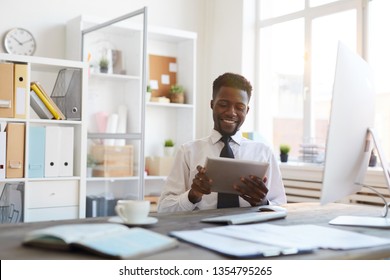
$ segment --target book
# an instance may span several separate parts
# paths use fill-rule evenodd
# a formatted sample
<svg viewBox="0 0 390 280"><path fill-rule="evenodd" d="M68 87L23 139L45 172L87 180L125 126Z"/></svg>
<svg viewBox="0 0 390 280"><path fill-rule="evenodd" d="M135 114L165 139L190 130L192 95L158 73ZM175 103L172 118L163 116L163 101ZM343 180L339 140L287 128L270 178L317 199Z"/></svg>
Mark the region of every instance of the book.
<svg viewBox="0 0 390 280"><path fill-rule="evenodd" d="M42 119L53 119L54 117L53 115L46 106L43 102L38 96L33 89L30 92L30 102L31 106L37 115Z"/></svg>
<svg viewBox="0 0 390 280"><path fill-rule="evenodd" d="M66 118L64 115L55 103L51 98L45 91L42 86L37 82L32 82L31 85L31 90L33 90L42 101L54 117L54 119L59 120L65 120Z"/></svg>
<svg viewBox="0 0 390 280"><path fill-rule="evenodd" d="M121 224L105 223L97 224L79 224L61 225L35 230L27 233L23 241L23 246L32 246L60 250L82 250L99 255L106 258L119 259L135 259L165 250L172 249L180 243L174 238L139 227L128 228L127 226Z"/></svg>

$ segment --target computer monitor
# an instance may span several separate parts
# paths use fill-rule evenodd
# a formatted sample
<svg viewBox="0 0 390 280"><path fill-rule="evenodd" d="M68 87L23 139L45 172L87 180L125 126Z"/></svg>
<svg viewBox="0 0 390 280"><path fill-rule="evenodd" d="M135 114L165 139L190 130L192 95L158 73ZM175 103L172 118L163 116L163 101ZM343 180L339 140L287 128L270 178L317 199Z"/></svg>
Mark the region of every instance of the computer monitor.
<svg viewBox="0 0 390 280"><path fill-rule="evenodd" d="M338 48L337 58L330 118L326 148L321 199L321 204L334 202L353 194L357 192L362 188L365 175L367 170L372 149L375 143L383 168L387 184L390 191L390 182L387 162L374 134L373 133L375 113L375 91L373 74L367 62L340 42ZM331 224L343 224L382 227L390 227L390 218L378 217L364 217L342 216L330 221Z"/></svg>

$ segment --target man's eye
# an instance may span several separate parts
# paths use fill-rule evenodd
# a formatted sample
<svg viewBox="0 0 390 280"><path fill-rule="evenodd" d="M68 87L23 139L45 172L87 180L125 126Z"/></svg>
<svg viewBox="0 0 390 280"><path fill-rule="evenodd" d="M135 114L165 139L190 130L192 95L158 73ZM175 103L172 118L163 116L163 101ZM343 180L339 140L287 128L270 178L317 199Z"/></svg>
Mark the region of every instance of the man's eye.
<svg viewBox="0 0 390 280"><path fill-rule="evenodd" d="M228 103L226 102L219 102L218 105L222 107L224 107L228 106Z"/></svg>
<svg viewBox="0 0 390 280"><path fill-rule="evenodd" d="M237 106L237 110L241 111L245 111L246 107L247 106Z"/></svg>

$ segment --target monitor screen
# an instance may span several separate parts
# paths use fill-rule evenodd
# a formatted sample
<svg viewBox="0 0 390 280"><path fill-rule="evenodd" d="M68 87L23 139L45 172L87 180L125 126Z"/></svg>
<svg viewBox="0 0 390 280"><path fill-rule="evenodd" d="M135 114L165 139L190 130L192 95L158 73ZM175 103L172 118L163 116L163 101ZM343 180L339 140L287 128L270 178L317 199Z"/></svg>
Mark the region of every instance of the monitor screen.
<svg viewBox="0 0 390 280"><path fill-rule="evenodd" d="M359 56L339 42L334 83L331 113L326 148L321 199L321 204L338 201L347 196L356 193L362 188L372 149L375 145L380 159L386 183L390 191L390 180L388 164L374 129L375 107L375 94L373 74L368 64ZM381 216L370 217L366 216L339 216L328 222L333 225L364 226L369 227L390 228L390 218L386 218L389 211L390 205L378 191L377 193L384 201L384 208ZM365 186L375 191L371 186Z"/></svg>
<svg viewBox="0 0 390 280"><path fill-rule="evenodd" d="M343 44L339 42L337 57L330 118L326 148L321 199L322 204L337 201L347 196L355 193L361 189L365 173L368 167L371 150L366 143L367 133L368 128L373 128L375 114L374 110L375 94L374 84L372 72L367 62L358 55L350 50Z"/></svg>

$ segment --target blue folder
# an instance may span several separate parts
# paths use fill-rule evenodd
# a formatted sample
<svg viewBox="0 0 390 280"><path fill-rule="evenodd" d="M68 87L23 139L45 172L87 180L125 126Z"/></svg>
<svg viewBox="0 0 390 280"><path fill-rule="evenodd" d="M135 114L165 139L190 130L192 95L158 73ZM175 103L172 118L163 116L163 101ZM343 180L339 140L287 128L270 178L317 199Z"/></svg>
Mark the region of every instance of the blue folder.
<svg viewBox="0 0 390 280"><path fill-rule="evenodd" d="M45 127L39 127L31 126L29 132L30 135L29 140L29 145L28 178L44 178L45 149Z"/></svg>

